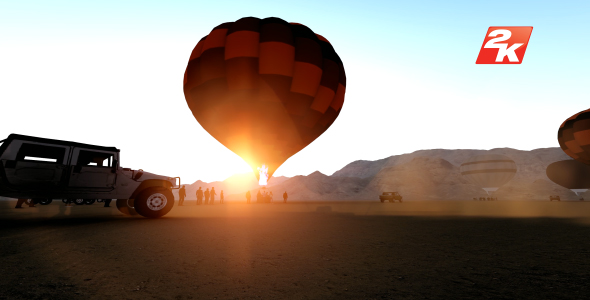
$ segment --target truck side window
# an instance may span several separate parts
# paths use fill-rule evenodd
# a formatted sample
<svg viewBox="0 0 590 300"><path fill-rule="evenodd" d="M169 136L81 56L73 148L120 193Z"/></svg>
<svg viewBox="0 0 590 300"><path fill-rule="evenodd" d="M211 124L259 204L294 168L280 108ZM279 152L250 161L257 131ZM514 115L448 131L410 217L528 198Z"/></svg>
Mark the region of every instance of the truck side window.
<svg viewBox="0 0 590 300"><path fill-rule="evenodd" d="M62 164L64 159L65 153L65 148L33 144L23 143L20 148L17 154L16 161L33 161L53 163L57 163Z"/></svg>
<svg viewBox="0 0 590 300"><path fill-rule="evenodd" d="M113 153L95 152L84 150L80 150L77 161L76 165L81 166L87 166L108 167L112 167L113 159Z"/></svg>

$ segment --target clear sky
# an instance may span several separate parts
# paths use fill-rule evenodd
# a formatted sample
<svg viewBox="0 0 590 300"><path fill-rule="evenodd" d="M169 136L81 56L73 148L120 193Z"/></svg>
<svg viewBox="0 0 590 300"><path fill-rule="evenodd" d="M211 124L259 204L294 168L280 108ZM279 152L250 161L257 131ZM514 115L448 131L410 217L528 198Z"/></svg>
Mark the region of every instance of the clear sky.
<svg viewBox="0 0 590 300"><path fill-rule="evenodd" d="M347 92L343 110L333 126L309 146L289 159L274 175L306 175L317 170L329 175L355 159L373 160L423 149L485 149L508 147L525 150L557 146L557 129L566 118L589 107L590 63L588 31L590 27L590 1L171 1L12 1L0 0L0 138L15 133L117 147L122 150L121 165L170 176L181 176L184 182L222 180L235 173L249 172L248 165L209 135L193 117L186 104L182 89L182 79L190 53L198 40L218 24L249 16L262 18L272 16L304 24L329 39L342 59L347 73ZM489 26L534 26L522 65L476 65L475 61Z"/></svg>

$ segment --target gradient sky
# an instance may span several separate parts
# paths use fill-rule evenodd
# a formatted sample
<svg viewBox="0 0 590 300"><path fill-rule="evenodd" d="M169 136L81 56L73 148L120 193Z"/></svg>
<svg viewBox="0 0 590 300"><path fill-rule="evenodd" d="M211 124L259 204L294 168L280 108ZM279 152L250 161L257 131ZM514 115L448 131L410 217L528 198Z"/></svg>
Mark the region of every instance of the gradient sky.
<svg viewBox="0 0 590 300"><path fill-rule="evenodd" d="M117 147L122 150L121 165L169 176L181 176L184 182L222 180L235 173L250 171L248 165L204 131L187 107L182 90L182 79L190 53L197 42L218 24L249 16L262 18L273 16L306 25L329 40L342 59L347 73L347 94L342 112L332 127L309 146L289 159L274 175L306 175L317 170L329 175L354 160L373 160L423 149L485 149L508 147L524 150L558 146L556 136L558 127L566 118L589 107L590 63L588 31L590 23L590 1L209 1L0 1L0 139L15 133ZM476 65L475 61L489 26L534 26L522 65Z"/></svg>

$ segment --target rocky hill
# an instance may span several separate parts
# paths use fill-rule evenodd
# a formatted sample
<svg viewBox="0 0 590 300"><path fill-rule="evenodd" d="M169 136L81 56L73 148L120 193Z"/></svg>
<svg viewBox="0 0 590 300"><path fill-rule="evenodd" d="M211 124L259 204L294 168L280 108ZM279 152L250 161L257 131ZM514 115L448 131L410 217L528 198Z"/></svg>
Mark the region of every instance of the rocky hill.
<svg viewBox="0 0 590 300"><path fill-rule="evenodd" d="M501 154L512 158L516 163L518 171L514 178L495 193L496 197L505 200L548 200L548 195L559 195L565 200L574 200L578 199L573 192L549 181L544 171L551 162L569 159L560 148L547 148L525 151L508 148L499 148L490 150L450 150L444 149L422 150L407 154L397 155L374 161L354 161L330 176L317 172L304 176L271 178L267 189L274 192L276 201L287 190L290 200L363 200L376 201L382 191L398 191L404 196L404 200L468 200L474 197L488 197L481 188L470 183L460 175L459 168L461 163L473 156L485 154ZM245 190L256 191L258 187L254 176L246 174L251 179L240 177L232 177L222 182L209 183L196 182L186 189L188 194L193 196L197 186L201 186L205 189L213 185L218 192L221 188L226 189L226 199L243 201ZM590 199L590 194L586 197Z"/></svg>

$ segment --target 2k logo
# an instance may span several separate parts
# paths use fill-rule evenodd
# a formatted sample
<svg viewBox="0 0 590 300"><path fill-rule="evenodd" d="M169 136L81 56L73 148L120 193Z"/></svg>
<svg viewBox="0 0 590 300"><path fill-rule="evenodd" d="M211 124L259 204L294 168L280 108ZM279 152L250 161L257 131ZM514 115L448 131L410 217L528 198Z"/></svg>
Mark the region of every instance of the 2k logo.
<svg viewBox="0 0 590 300"><path fill-rule="evenodd" d="M489 27L477 59L475 64L521 64L524 56L533 27L531 26L522 26L518 27Z"/></svg>

